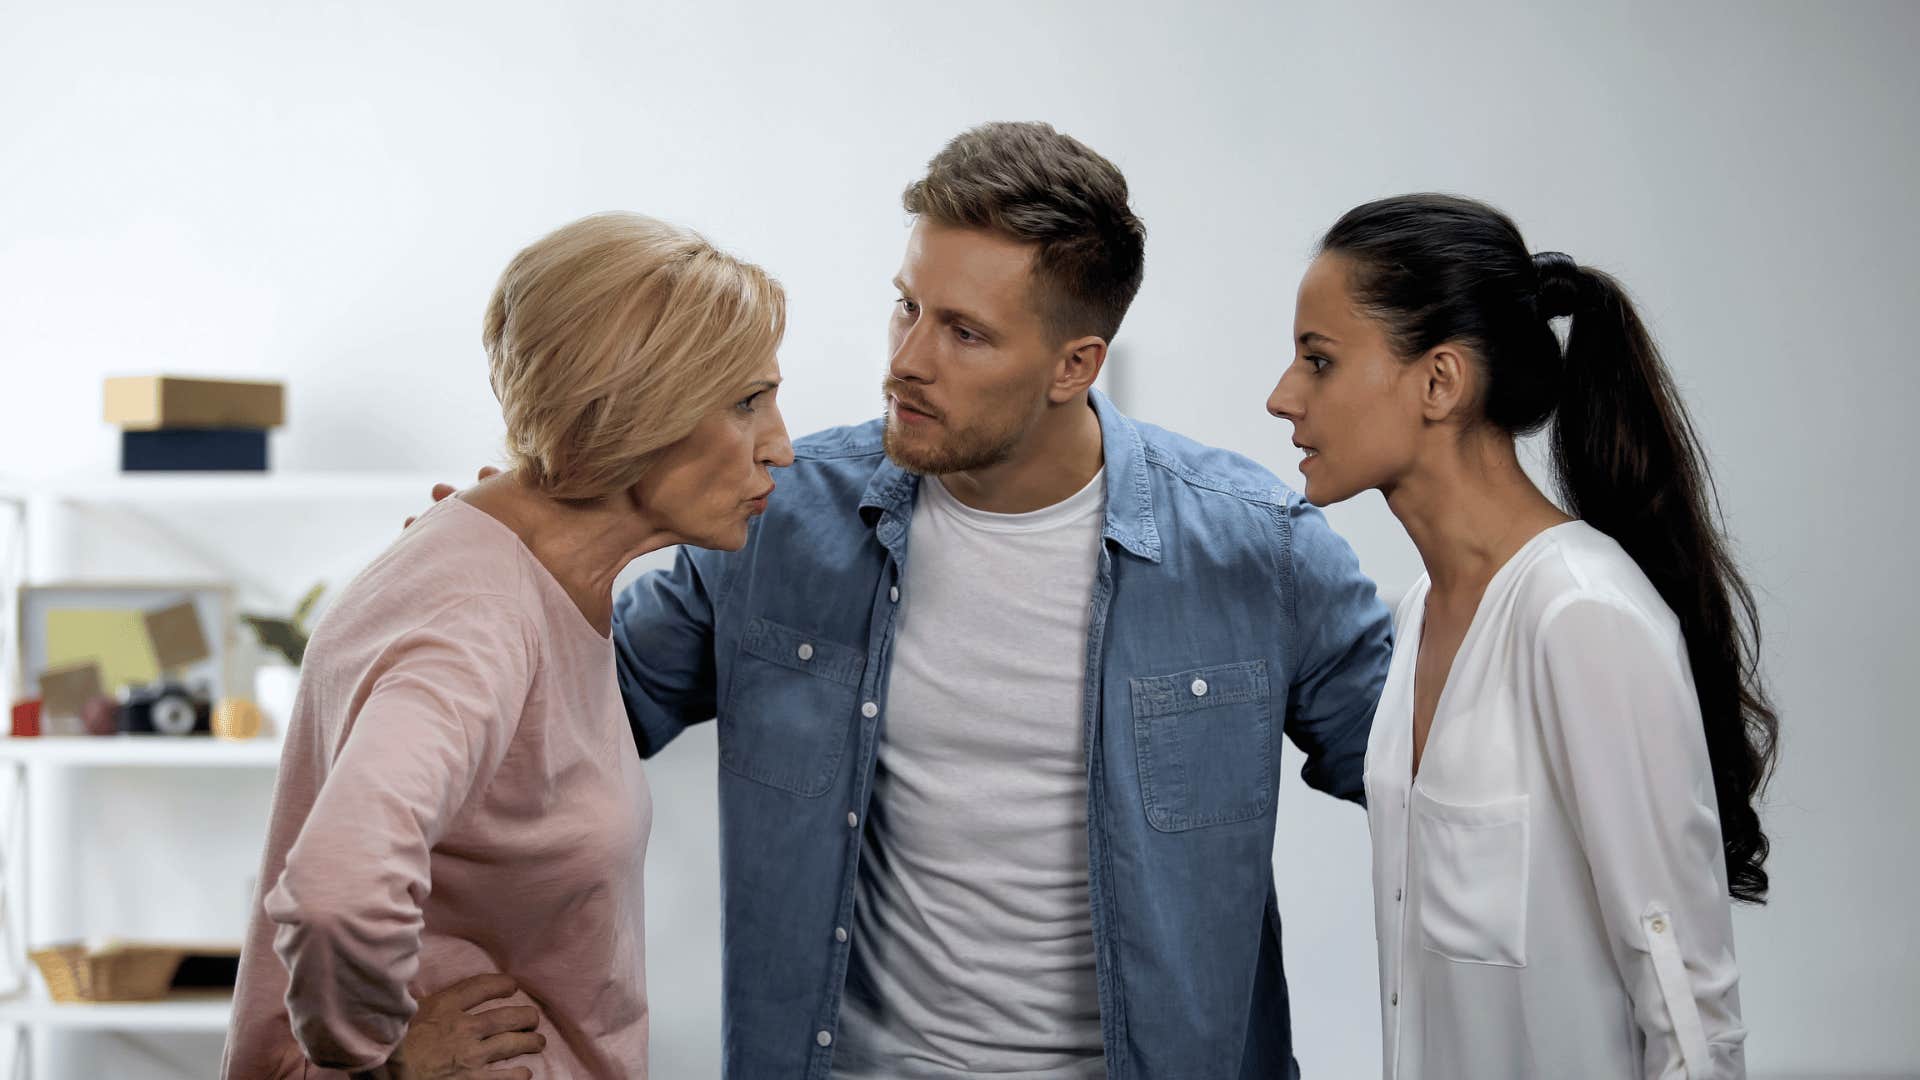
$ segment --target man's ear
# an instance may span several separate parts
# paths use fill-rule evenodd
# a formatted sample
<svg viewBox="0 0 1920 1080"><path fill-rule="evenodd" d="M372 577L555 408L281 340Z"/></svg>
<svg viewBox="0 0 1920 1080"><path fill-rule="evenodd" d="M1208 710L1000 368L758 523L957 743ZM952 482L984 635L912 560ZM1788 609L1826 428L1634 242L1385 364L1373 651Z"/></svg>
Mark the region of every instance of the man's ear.
<svg viewBox="0 0 1920 1080"><path fill-rule="evenodd" d="M1061 347L1049 393L1049 401L1055 404L1063 404L1086 392L1093 384L1103 368L1108 349L1106 339L1096 336L1087 336L1066 341Z"/></svg>

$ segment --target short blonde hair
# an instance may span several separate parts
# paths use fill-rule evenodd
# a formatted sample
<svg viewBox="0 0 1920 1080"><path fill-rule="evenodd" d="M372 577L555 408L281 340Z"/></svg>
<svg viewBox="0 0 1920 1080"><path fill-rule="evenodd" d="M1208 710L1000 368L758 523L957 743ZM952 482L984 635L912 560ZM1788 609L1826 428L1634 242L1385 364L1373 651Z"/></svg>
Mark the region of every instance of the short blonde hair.
<svg viewBox="0 0 1920 1080"><path fill-rule="evenodd" d="M642 479L660 451L685 437L712 411L728 404L774 355L784 332L785 298L780 284L759 267L723 253L695 233L636 213L601 213L564 226L519 252L502 274L486 310L483 331L492 387L504 411L509 459L538 489L555 498L587 501L617 493Z"/></svg>

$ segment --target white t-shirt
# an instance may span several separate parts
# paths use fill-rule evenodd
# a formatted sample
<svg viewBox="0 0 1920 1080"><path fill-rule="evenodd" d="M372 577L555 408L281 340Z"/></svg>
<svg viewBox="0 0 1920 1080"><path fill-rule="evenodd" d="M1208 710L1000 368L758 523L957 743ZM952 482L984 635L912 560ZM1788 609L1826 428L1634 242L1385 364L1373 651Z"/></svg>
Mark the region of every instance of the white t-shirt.
<svg viewBox="0 0 1920 1080"><path fill-rule="evenodd" d="M1423 576L1396 613L1396 648L1371 735L1366 762L1367 809L1372 835L1386 1076L1391 1080L1527 1080L1538 1077L1736 1078L1746 1075L1730 905L1714 788L1699 706L1678 621L1637 565L1614 541L1582 522L1568 522L1533 537L1490 581L1461 643L1435 712L1416 781L1412 776L1412 692L1429 582Z"/></svg>
<svg viewBox="0 0 1920 1080"><path fill-rule="evenodd" d="M1087 768L1082 709L1089 614L1105 507L1103 474L1078 493L1040 511L1009 516L964 506L934 476L923 479L910 531L888 694L858 880L849 971L835 1046L834 1077L845 1080L987 1074L1007 1080L1105 1077L1088 892Z"/></svg>

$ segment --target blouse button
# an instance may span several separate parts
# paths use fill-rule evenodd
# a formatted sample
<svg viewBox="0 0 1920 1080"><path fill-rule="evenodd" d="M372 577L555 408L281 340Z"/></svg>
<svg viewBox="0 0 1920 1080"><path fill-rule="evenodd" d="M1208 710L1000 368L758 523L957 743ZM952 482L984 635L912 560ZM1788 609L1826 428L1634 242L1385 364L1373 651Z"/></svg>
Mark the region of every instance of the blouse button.
<svg viewBox="0 0 1920 1080"><path fill-rule="evenodd" d="M1655 917L1650 924L1650 929L1656 934L1664 934L1667 928L1667 924L1665 919L1660 917Z"/></svg>
<svg viewBox="0 0 1920 1080"><path fill-rule="evenodd" d="M1391 993L1390 1002L1393 1006L1397 1007L1398 1003L1398 996L1397 992Z"/></svg>
<svg viewBox="0 0 1920 1080"><path fill-rule="evenodd" d="M797 652L798 658L802 661L810 661L814 654L814 647L809 643L803 643L798 646Z"/></svg>
<svg viewBox="0 0 1920 1080"><path fill-rule="evenodd" d="M1195 697L1200 697L1206 695L1209 689L1208 685L1205 680L1196 678L1192 683L1190 688L1192 693Z"/></svg>
<svg viewBox="0 0 1920 1080"><path fill-rule="evenodd" d="M1403 899L1403 889L1396 888L1395 899L1397 903Z"/></svg>

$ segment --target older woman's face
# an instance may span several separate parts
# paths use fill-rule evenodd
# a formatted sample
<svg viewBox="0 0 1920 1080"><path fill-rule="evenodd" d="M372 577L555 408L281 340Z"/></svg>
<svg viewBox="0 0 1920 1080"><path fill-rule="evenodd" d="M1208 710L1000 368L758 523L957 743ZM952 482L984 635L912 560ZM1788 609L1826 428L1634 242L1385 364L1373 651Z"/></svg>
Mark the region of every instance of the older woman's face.
<svg viewBox="0 0 1920 1080"><path fill-rule="evenodd" d="M748 519L764 511L775 486L768 469L789 466L793 460L791 444L776 401L780 377L777 361L770 358L760 374L738 389L738 400L710 414L687 436L662 452L662 459L639 485L640 503L660 527L687 543L706 548L737 550L746 544Z"/></svg>

